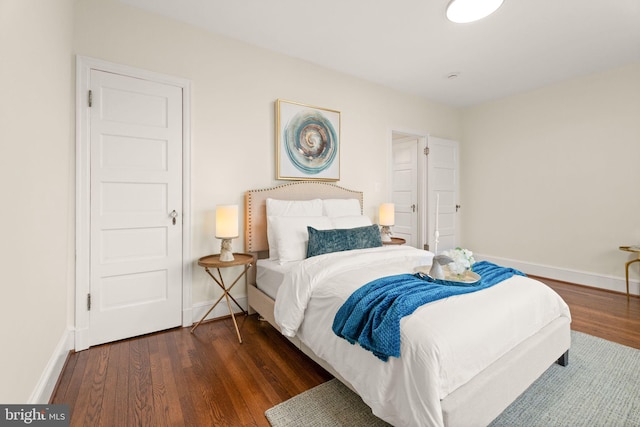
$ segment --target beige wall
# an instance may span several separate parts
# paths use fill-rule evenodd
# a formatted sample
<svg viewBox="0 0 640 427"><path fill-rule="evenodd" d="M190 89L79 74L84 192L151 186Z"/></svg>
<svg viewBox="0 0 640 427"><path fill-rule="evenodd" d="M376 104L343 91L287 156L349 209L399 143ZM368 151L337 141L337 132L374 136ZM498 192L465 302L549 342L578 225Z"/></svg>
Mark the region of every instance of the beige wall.
<svg viewBox="0 0 640 427"><path fill-rule="evenodd" d="M0 138L2 153L0 157L0 192L4 202L0 214L3 231L0 253L2 276L0 303L0 343L0 403L24 403L28 401L67 326L67 292L73 280L73 263L74 192L73 175L74 148L73 133L73 77L72 34L73 2L69 0L48 1L32 0L0 0Z"/></svg>
<svg viewBox="0 0 640 427"><path fill-rule="evenodd" d="M638 195L640 148L640 62L632 65L546 87L538 90L463 110L462 174L461 181L462 192L464 244L482 254L617 278L624 277L624 263L629 256L617 249L619 245L640 243L640 199Z"/></svg>
<svg viewBox="0 0 640 427"><path fill-rule="evenodd" d="M3 350L0 354L0 403L24 403L29 400L54 353L74 324L75 143L74 138L74 54L82 55L188 79L192 82L192 190L193 258L219 251L219 243L213 239L213 215L216 204L243 203L244 190L276 185L274 161L274 100L281 98L336 109L342 112L342 168L340 185L365 191L365 212L374 218L377 204L388 199L388 155L391 129L429 132L455 139L460 137L459 111L403 94L304 62L211 34L183 24L122 5L115 0L0 0L0 77L3 87L0 99L0 139L3 150L0 180L7 204L1 214L5 230L1 252L4 271L1 305ZM213 299L210 281L197 267L194 271L193 304ZM234 242L234 248L242 251L243 237Z"/></svg>
<svg viewBox="0 0 640 427"><path fill-rule="evenodd" d="M388 154L390 150L390 132L393 127L433 133L452 138L460 138L459 111L391 90L302 61L261 49L108 0L79 1L76 10L75 53L189 79L192 83L192 158L193 258L219 252L219 241L213 239L213 215L216 204L243 203L244 190L275 185L274 132L274 101L279 98L335 109L341 111L341 186L365 191L365 213L374 218L378 204L388 199ZM194 270L193 303L197 304L217 296L209 278L197 266ZM243 236L233 242L235 250L242 250ZM236 295L243 296L244 290L238 289Z"/></svg>

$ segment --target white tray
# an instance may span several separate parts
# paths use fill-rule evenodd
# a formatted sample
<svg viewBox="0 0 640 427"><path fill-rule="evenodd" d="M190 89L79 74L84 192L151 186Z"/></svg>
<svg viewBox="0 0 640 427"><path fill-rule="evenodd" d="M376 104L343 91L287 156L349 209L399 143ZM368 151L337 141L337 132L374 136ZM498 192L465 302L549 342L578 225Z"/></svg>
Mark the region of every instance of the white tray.
<svg viewBox="0 0 640 427"><path fill-rule="evenodd" d="M477 282L481 279L481 276L470 270L466 270L461 276L451 273L446 266L443 268L444 278L439 280L458 283L465 284L473 284ZM415 271L429 277L433 280L438 280L430 276L429 274L431 267L431 265L422 266L416 267Z"/></svg>

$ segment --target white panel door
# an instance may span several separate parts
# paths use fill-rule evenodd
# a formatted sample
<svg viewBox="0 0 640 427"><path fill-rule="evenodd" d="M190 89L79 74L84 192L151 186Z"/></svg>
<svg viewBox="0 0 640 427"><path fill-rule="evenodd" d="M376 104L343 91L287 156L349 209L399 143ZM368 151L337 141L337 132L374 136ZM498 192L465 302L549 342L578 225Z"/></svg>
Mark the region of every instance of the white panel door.
<svg viewBox="0 0 640 427"><path fill-rule="evenodd" d="M405 141L394 141L392 145L393 157L392 199L395 209L395 224L392 228L392 235L396 237L400 237L405 239L407 245L417 247L418 243L417 200L417 174L418 138L411 138Z"/></svg>
<svg viewBox="0 0 640 427"><path fill-rule="evenodd" d="M436 251L435 239L436 207L436 202L439 198L438 209L438 220L439 242L437 246L437 253L457 247L458 239L457 211L459 187L459 144L455 141L432 137L428 137L429 152L428 159L428 211L429 247L431 251Z"/></svg>
<svg viewBox="0 0 640 427"><path fill-rule="evenodd" d="M117 340L181 325L182 280L182 89L178 87L91 69L90 80L92 99L90 114L90 293L91 300L89 333L91 345Z"/></svg>

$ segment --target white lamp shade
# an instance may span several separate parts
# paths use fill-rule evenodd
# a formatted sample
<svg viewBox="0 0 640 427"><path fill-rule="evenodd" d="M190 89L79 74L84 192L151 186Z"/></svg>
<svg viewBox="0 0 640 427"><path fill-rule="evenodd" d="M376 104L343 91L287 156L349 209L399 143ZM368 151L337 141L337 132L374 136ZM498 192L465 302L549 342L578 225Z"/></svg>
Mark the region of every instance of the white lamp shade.
<svg viewBox="0 0 640 427"><path fill-rule="evenodd" d="M227 239L236 238L239 236L238 225L238 205L219 205L216 209L216 224L215 237L221 239Z"/></svg>
<svg viewBox="0 0 640 427"><path fill-rule="evenodd" d="M455 23L467 23L479 20L495 12L502 4L504 0L451 0L447 8L446 15L449 20Z"/></svg>
<svg viewBox="0 0 640 427"><path fill-rule="evenodd" d="M395 221L395 216L394 212L395 208L393 203L384 203L380 205L379 212L379 225L386 226L390 226L394 225Z"/></svg>

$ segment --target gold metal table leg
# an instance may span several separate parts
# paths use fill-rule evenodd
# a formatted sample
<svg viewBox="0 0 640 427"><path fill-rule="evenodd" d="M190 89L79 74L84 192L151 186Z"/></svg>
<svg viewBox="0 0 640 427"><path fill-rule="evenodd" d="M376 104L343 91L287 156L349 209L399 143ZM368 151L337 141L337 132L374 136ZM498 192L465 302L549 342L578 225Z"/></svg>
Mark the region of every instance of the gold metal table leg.
<svg viewBox="0 0 640 427"><path fill-rule="evenodd" d="M210 308L198 322L194 325L190 331L192 333L194 333L195 330L200 324L209 314L217 305L222 299L224 296L224 292L218 299Z"/></svg>
<svg viewBox="0 0 640 427"><path fill-rule="evenodd" d="M634 263L636 262L640 262L640 256L639 254L639 258L628 262L625 264L626 274L626 288L627 300L629 301L630 296L629 287L629 266Z"/></svg>
<svg viewBox="0 0 640 427"><path fill-rule="evenodd" d="M233 312L232 309L230 301L229 294L225 292L224 296L225 296L228 308L232 318L239 342L240 343L242 343L242 339L240 334L238 325Z"/></svg>
<svg viewBox="0 0 640 427"><path fill-rule="evenodd" d="M193 333L200 324L218 304L224 297L226 299L227 305L235 327L240 344L242 340L239 329L231 304L231 299L239 307L243 314L247 315L247 313L229 292L248 271L250 265L245 265L243 272L236 278L229 288L226 288L223 278L219 268L217 268L219 279L214 276L207 267L205 270L210 277L214 280L223 291L223 294L218 299L199 321L193 326L190 332Z"/></svg>

